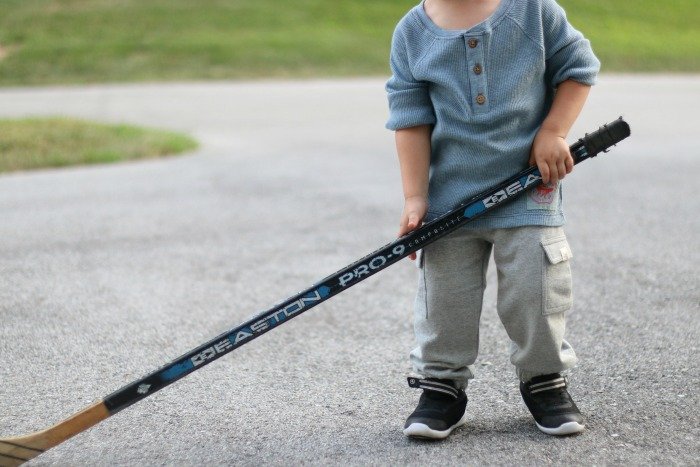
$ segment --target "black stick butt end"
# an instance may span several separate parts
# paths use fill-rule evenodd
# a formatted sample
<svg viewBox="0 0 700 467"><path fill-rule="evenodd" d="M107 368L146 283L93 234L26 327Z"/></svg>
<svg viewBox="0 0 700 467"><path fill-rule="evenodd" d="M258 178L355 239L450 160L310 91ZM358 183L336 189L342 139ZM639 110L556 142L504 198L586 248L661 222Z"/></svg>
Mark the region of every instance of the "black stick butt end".
<svg viewBox="0 0 700 467"><path fill-rule="evenodd" d="M628 123L624 121L620 116L618 119L608 124L604 125L594 132L581 139L581 143L585 145L588 157L592 157L601 152L607 152L608 149L628 137L631 133L630 127Z"/></svg>

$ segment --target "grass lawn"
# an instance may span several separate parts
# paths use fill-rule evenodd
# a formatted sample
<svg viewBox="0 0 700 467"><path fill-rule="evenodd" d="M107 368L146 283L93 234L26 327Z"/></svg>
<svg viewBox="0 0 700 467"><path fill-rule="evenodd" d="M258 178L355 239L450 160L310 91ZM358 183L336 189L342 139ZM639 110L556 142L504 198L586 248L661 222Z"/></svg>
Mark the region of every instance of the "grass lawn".
<svg viewBox="0 0 700 467"><path fill-rule="evenodd" d="M696 72L700 72L700 2L696 0L674 0L663 2L648 0L559 0L560 4L566 9L570 22L587 36L591 41L596 54L600 57L603 71Z"/></svg>
<svg viewBox="0 0 700 467"><path fill-rule="evenodd" d="M390 38L395 22L419 0L298 0L291 2L276 0L9 0L0 0L0 85L27 85L132 81L331 76L388 75L387 59ZM700 71L700 9L697 0L674 0L670 2L642 0L559 0L568 11L570 21L590 38L607 71Z"/></svg>
<svg viewBox="0 0 700 467"><path fill-rule="evenodd" d="M47 167L57 167L157 157L192 150L197 147L196 142L189 137L172 132L140 128L127 125L109 125L92 123L79 120L62 118L0 120L0 172L6 172Z"/></svg>

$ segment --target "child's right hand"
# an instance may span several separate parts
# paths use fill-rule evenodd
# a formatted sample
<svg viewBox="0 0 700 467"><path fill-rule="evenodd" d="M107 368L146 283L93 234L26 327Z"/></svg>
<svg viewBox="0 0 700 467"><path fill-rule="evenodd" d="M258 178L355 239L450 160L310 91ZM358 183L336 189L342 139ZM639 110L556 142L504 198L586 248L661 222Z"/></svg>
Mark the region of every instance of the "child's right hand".
<svg viewBox="0 0 700 467"><path fill-rule="evenodd" d="M428 206L428 202L426 198L422 196L413 196L405 199L404 209L401 216L400 227L398 233L398 238L420 227L424 218L427 213ZM410 260L415 260L417 256L415 252L409 255Z"/></svg>

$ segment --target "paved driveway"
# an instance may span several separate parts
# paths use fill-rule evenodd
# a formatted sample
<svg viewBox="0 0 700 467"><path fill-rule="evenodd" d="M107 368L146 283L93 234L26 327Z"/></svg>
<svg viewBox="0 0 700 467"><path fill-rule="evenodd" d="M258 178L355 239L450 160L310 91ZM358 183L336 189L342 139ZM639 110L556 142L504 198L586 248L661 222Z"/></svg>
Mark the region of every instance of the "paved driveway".
<svg viewBox="0 0 700 467"><path fill-rule="evenodd" d="M700 205L697 194L700 175L700 142L697 111L700 106L700 77L603 76L571 138L624 114L634 135L609 153L580 165L566 183L568 230L574 254L576 306L567 332L582 361L571 374L572 393L588 417L588 430L579 436L556 440L537 431L521 401L508 358L507 339L495 313L494 273L489 276L477 378L470 386L469 423L444 443L410 442L399 430L419 394L404 385L412 339L410 312L416 272L409 260L399 264L37 458L38 463L59 465L458 464L698 463L698 341L700 337ZM198 153L164 160L0 175L0 437L45 428L393 239L402 200L391 132L382 129L386 114L382 80L139 85L0 90L0 116L65 115L175 129L191 133L203 143Z"/></svg>

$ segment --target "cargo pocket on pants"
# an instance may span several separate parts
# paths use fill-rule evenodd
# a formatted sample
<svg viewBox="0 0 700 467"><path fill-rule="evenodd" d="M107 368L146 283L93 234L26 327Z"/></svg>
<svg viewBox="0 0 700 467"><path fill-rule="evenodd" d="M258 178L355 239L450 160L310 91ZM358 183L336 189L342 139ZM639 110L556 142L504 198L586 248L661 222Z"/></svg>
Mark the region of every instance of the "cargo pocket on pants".
<svg viewBox="0 0 700 467"><path fill-rule="evenodd" d="M553 238L543 240L541 244L544 250L546 259L543 269L543 315L562 312L569 310L572 306L573 299L572 294L572 284L571 271L569 259L572 258L571 250L565 236L558 236Z"/></svg>

